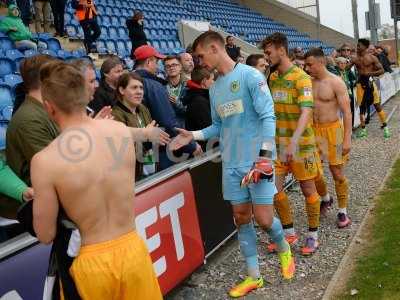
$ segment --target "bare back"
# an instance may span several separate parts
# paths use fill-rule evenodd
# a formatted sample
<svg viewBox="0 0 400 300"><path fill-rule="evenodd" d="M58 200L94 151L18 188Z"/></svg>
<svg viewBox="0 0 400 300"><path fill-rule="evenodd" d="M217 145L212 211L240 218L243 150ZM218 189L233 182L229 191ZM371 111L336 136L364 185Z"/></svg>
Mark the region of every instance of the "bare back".
<svg viewBox="0 0 400 300"><path fill-rule="evenodd" d="M134 199L135 155L133 142L129 129L120 123L108 120L92 120L77 128L67 130L50 145L46 152L48 158L49 170L59 200L67 215L79 228L82 238L83 245L96 243L113 239L122 235L134 229Z"/></svg>
<svg viewBox="0 0 400 300"><path fill-rule="evenodd" d="M340 107L337 95L336 87L338 83L337 81L342 81L339 77L329 73L327 77L320 80L314 78L312 82L313 86L314 104L315 105L313 114L315 123L321 124L334 122L339 119L339 111Z"/></svg>

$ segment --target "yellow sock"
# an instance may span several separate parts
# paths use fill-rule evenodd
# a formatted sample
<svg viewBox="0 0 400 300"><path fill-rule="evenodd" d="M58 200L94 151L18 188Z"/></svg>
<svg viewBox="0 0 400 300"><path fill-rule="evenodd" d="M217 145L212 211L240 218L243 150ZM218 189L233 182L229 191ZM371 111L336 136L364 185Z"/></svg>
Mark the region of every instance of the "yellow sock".
<svg viewBox="0 0 400 300"><path fill-rule="evenodd" d="M382 124L386 123L387 119L386 121L386 115L384 111L382 109L379 113L378 111L378 115L380 120Z"/></svg>
<svg viewBox="0 0 400 300"><path fill-rule="evenodd" d="M339 208L346 208L347 206L349 194L349 189L348 182L346 178L344 178L344 180L335 181L335 188L338 201L338 204Z"/></svg>
<svg viewBox="0 0 400 300"><path fill-rule="evenodd" d="M307 212L309 229L316 229L319 227L320 213L320 197L318 193L317 192L312 195L308 197L306 197L306 208Z"/></svg>
<svg viewBox="0 0 400 300"><path fill-rule="evenodd" d="M293 224L293 218L289 201L287 194L283 191L278 193L277 193L274 198L274 206L280 219L283 226L289 225Z"/></svg>
<svg viewBox="0 0 400 300"><path fill-rule="evenodd" d="M328 190L326 182L324 176L321 174L319 174L317 178L316 176L315 183L315 184L318 194L322 197L323 197L328 194Z"/></svg>

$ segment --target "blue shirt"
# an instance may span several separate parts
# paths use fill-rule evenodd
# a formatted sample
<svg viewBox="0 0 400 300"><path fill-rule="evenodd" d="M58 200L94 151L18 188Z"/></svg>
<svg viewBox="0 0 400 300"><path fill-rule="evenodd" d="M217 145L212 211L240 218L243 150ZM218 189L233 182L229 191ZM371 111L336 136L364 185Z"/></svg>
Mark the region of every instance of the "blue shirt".
<svg viewBox="0 0 400 300"><path fill-rule="evenodd" d="M250 166L257 160L262 142L269 142L274 146L273 152L275 152L275 118L273 102L265 77L257 70L252 67L238 63L235 68L229 73L219 77L210 90L212 125L200 131L206 140L216 136L220 136L220 142L222 154L223 168L237 168Z"/></svg>

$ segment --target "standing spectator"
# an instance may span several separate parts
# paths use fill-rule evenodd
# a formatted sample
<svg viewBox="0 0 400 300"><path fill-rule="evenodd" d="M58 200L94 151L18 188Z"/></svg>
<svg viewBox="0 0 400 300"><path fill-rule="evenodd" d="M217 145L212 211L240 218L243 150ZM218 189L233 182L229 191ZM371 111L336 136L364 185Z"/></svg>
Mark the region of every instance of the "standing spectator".
<svg viewBox="0 0 400 300"><path fill-rule="evenodd" d="M241 55L240 47L237 47L234 43L234 37L232 36L227 36L226 39L226 45L225 47L226 51L231 59L236 62L237 60Z"/></svg>
<svg viewBox="0 0 400 300"><path fill-rule="evenodd" d="M166 72L168 84L167 83L167 88L169 96L169 99L176 114L179 124L179 128L185 128L185 116L186 108L182 101L185 91L186 82L182 75L182 66L177 56L167 56L164 60L164 67Z"/></svg>
<svg viewBox="0 0 400 300"><path fill-rule="evenodd" d="M194 63L192 55L190 53L184 52L186 53L181 53L179 57L182 65L182 71L183 79L186 80L186 81L191 79L191 72L192 72L194 67Z"/></svg>
<svg viewBox="0 0 400 300"><path fill-rule="evenodd" d="M378 45L378 46L375 47L374 55L376 56L382 65L384 69L385 72L392 73L393 71L390 65L391 65L390 61L387 56L385 49L383 49L383 47Z"/></svg>
<svg viewBox="0 0 400 300"><path fill-rule="evenodd" d="M192 72L192 79L187 82L188 90L183 100L184 103L187 107L185 116L186 128L187 130L192 131L201 130L211 125L212 121L211 116L209 89L214 82L214 74L205 68L197 65ZM205 152L207 142L199 142Z"/></svg>
<svg viewBox="0 0 400 300"><path fill-rule="evenodd" d="M167 82L164 80L156 76L158 69L158 60L166 57L159 53L152 47L148 45L143 45L135 50L134 54L136 61L136 72L143 78L144 90L144 99L143 103L149 110L153 118L159 126L165 128L165 131L172 137L177 135L176 129L179 125L174 111L170 103L168 92L166 86ZM173 165L174 163L168 156L165 147L162 147L159 152L159 169L163 170ZM202 152L200 146L192 143L184 150L191 154L199 154Z"/></svg>
<svg viewBox="0 0 400 300"><path fill-rule="evenodd" d="M129 127L140 128L144 128L152 122L152 119L149 110L142 104L144 92L143 89L143 80L137 73L124 73L119 79L116 88L116 94L117 102L113 109L112 114L114 116L114 120L123 123ZM151 143L144 143L144 144L136 147L137 156L136 169L135 176L136 174L136 181L155 173L155 162Z"/></svg>
<svg viewBox="0 0 400 300"><path fill-rule="evenodd" d="M89 103L89 107L94 110L94 113L97 114L104 106L109 106L113 107L116 103L116 99L115 92L118 81L123 72L123 66L121 60L116 56L112 56L104 61L102 65L100 70L101 76L100 84L96 91L94 95L94 99Z"/></svg>
<svg viewBox="0 0 400 300"><path fill-rule="evenodd" d="M95 7L94 0L72 0L71 6L76 10L76 17L80 23L84 33L84 43L87 53L94 53L98 51L95 44L96 40L101 36L101 30L97 22L97 12Z"/></svg>
<svg viewBox="0 0 400 300"><path fill-rule="evenodd" d="M339 52L340 57L343 57L347 59L350 59L351 55L351 46L349 44L345 43L340 47Z"/></svg>
<svg viewBox="0 0 400 300"><path fill-rule="evenodd" d="M126 21L126 25L129 33L129 37L131 41L132 45L131 57L134 58L133 55L134 51L139 47L147 44L147 39L146 35L144 31L144 17L143 12L139 10L135 10L134 13L133 17L127 19Z"/></svg>
<svg viewBox="0 0 400 300"><path fill-rule="evenodd" d="M0 31L5 33L15 44L16 48L22 51L30 49L37 51L38 47L40 48L47 48L46 44L42 42L35 43L32 39L32 34L29 29L29 28L25 26L20 16L20 12L17 6L12 4L8 8L8 16L4 18L0 21Z"/></svg>
<svg viewBox="0 0 400 300"><path fill-rule="evenodd" d="M34 0L35 18L35 27L36 33L45 32L50 32L50 20L49 20L51 9L49 0Z"/></svg>
<svg viewBox="0 0 400 300"><path fill-rule="evenodd" d="M54 19L55 32L55 36L65 37L69 37L65 29L65 23L64 19L66 4L67 0L50 0L50 2Z"/></svg>
<svg viewBox="0 0 400 300"><path fill-rule="evenodd" d="M246 60L246 64L255 68L260 71L263 75L265 75L268 67L268 64L263 54L251 54Z"/></svg>

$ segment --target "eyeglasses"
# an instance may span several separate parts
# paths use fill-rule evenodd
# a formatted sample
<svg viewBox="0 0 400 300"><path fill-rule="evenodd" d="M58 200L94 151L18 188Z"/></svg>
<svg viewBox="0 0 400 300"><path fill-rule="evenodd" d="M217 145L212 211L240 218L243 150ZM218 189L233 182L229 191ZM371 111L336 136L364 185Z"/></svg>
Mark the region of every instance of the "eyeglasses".
<svg viewBox="0 0 400 300"><path fill-rule="evenodd" d="M180 65L178 64L172 64L170 65L165 65L165 69L169 69L176 68Z"/></svg>

